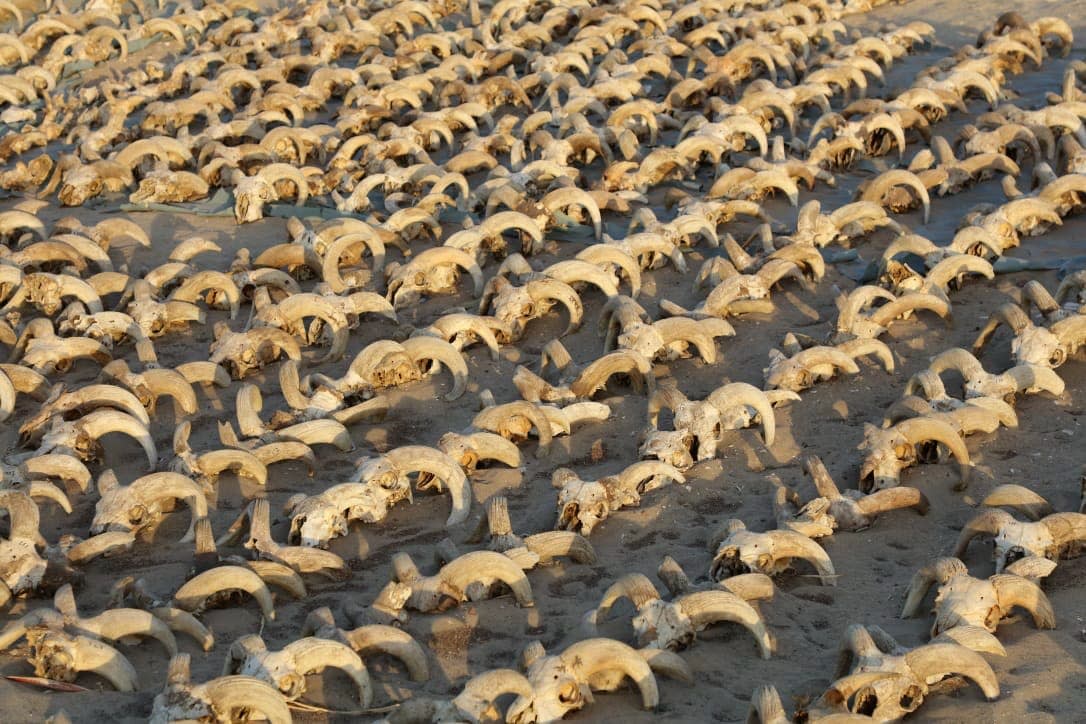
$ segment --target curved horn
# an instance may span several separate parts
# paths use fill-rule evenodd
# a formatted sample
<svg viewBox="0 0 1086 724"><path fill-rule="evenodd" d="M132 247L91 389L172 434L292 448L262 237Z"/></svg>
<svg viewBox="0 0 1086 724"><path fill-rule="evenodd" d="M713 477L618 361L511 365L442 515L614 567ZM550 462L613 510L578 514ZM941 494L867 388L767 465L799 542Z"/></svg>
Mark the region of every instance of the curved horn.
<svg viewBox="0 0 1086 724"><path fill-rule="evenodd" d="M0 363L0 370L11 382L16 392L28 394L38 401L43 401L48 395L50 385L44 376L32 369L21 365Z"/></svg>
<svg viewBox="0 0 1086 724"><path fill-rule="evenodd" d="M441 579L460 591L464 591L471 582L493 578L499 580L511 589L519 606L530 607L534 605L531 587L522 569L507 556L493 551L475 551L461 556L443 566L439 574Z"/></svg>
<svg viewBox="0 0 1086 724"><path fill-rule="evenodd" d="M228 373L219 364L208 361L196 361L181 364L176 367L176 372L180 374L190 385L198 383L212 385L219 387L229 387L231 379ZM175 396L175 400L181 400L181 396ZM145 376L153 370L147 370ZM193 392L193 402L195 397Z"/></svg>
<svg viewBox="0 0 1086 724"><path fill-rule="evenodd" d="M576 259L598 266L606 264L612 264L621 269L629 281L632 297L636 298L640 294L641 286L641 269L636 259L617 246L606 244L595 244L583 250L577 254Z"/></svg>
<svg viewBox="0 0 1086 724"><path fill-rule="evenodd" d="M599 241L602 237L602 223L600 209L595 200L585 191L576 187L563 187L547 193L540 201L542 206L553 215L554 211L574 205L580 205L589 215L593 225L595 238Z"/></svg>
<svg viewBox="0 0 1086 724"><path fill-rule="evenodd" d="M642 648L636 652L648 663L654 674L659 675L687 684L693 684L693 673L690 667L680 655L670 650L660 649Z"/></svg>
<svg viewBox="0 0 1086 724"><path fill-rule="evenodd" d="M150 419L146 410L135 395L123 388L110 384L92 384L81 388L72 394L80 407L84 409L89 406L98 407L113 407L132 416L145 426L150 426Z"/></svg>
<svg viewBox="0 0 1086 724"><path fill-rule="evenodd" d="M926 412L931 412L929 401L948 397L943 381L936 372L929 368L919 371L908 380L902 398L898 403L903 403L911 397L918 397L923 404L922 405Z"/></svg>
<svg viewBox="0 0 1086 724"><path fill-rule="evenodd" d="M519 449L514 444L497 434L486 432L475 432L466 436L470 445L475 451L480 460L496 460L512 468L520 467L523 463Z"/></svg>
<svg viewBox="0 0 1086 724"><path fill-rule="evenodd" d="M881 174L870 183L861 196L861 200L873 202L881 204L887 193L896 186L906 186L912 189L917 195L923 206L923 222L927 225L930 215L930 197L927 189L918 177L911 171L903 169L891 169Z"/></svg>
<svg viewBox="0 0 1086 724"><path fill-rule="evenodd" d="M755 690L751 697L750 709L745 724L786 724L789 720L778 692L772 685L762 685Z"/></svg>
<svg viewBox="0 0 1086 724"><path fill-rule="evenodd" d="M1057 562L1039 555L1030 555L1019 559L1004 567L1002 573L1009 573L1020 576L1034 582L1038 582L1051 575L1057 566Z"/></svg>
<svg viewBox="0 0 1086 724"><path fill-rule="evenodd" d="M822 696L820 701L836 710L841 710L836 714L825 719L827 721L832 720L834 716L849 716L845 708L846 704L856 693L862 689L887 679L895 679L900 680L904 678L904 674L884 671L870 671L851 674L839 678L833 682ZM821 717L817 721L824 721Z"/></svg>
<svg viewBox="0 0 1086 724"><path fill-rule="evenodd" d="M580 298L576 291L567 284L557 279L548 278L529 281L526 288L529 295L533 300L553 299L561 303L566 309L570 318L569 324L561 336L569 334L579 328L583 315L583 306Z"/></svg>
<svg viewBox="0 0 1086 724"><path fill-rule="evenodd" d="M462 350L471 343L472 338L476 337L486 345L491 357L495 361L499 359L499 343L495 334L495 328L501 329L503 335L509 336L512 332L505 324L494 318L485 318L477 315L453 312L445 315L434 322L429 328L415 331L411 336L435 336L447 341L457 349ZM495 324L491 325L492 319Z"/></svg>
<svg viewBox="0 0 1086 724"><path fill-rule="evenodd" d="M50 500L60 507L67 515L72 512L71 504L67 496L61 489L51 482L44 480L32 480L26 487L26 491L31 498L37 500Z"/></svg>
<svg viewBox="0 0 1086 724"><path fill-rule="evenodd" d="M469 720L481 720L483 712L491 707L493 701L506 694L514 694L526 698L534 696L534 688L524 675L511 669L495 669L477 675L468 681L459 695L453 699L452 704L460 712L459 716L466 712Z"/></svg>
<svg viewBox="0 0 1086 724"><path fill-rule="evenodd" d="M868 307L877 299L883 299L892 302L897 299L890 291L873 285L865 285L853 290L840 304L837 326L837 330L851 332L857 318L862 310Z"/></svg>
<svg viewBox="0 0 1086 724"><path fill-rule="evenodd" d="M258 437L268 432L259 417L263 404L263 399L259 388L255 384L245 383L240 386L236 396L235 408L240 434L245 437Z"/></svg>
<svg viewBox="0 0 1086 724"><path fill-rule="evenodd" d="M771 447L775 439L775 414L771 403L765 392L747 383L736 382L725 385L712 392L706 400L723 414L728 410L740 405L748 406L754 409L762 420L763 437L766 447Z"/></svg>
<svg viewBox="0 0 1086 724"><path fill-rule="evenodd" d="M521 416L530 421L536 430L539 440L540 451L547 450L553 436L552 426L543 412L537 405L524 401L517 401L500 405L484 408L473 418L472 426L486 430L501 430L505 422L512 416Z"/></svg>
<svg viewBox="0 0 1086 724"><path fill-rule="evenodd" d="M892 321L909 312L920 310L930 311L945 319L949 316L951 310L949 301L933 294L917 292L911 292L897 298L873 311L870 316L871 321L880 326L885 327Z"/></svg>
<svg viewBox="0 0 1086 724"><path fill-rule="evenodd" d="M747 573L729 577L716 584L746 601L757 600L768 600L773 598L775 594L774 584L769 576L759 573Z"/></svg>
<svg viewBox="0 0 1086 724"><path fill-rule="evenodd" d="M686 483L686 478L678 469L667 463L657 460L645 460L634 463L617 475L620 485L626 489L643 489L647 480L659 478L666 478L679 484Z"/></svg>
<svg viewBox="0 0 1086 724"><path fill-rule="evenodd" d="M171 252L169 256L170 261L182 262L186 263L199 254L208 253L221 253L222 249L219 245L204 237L199 236L195 236L184 240L177 244Z"/></svg>
<svg viewBox="0 0 1086 724"><path fill-rule="evenodd" d="M181 541L186 542L194 539L196 521L207 516L208 506L206 498L201 487L183 475L171 472L159 472L144 476L131 483L127 489L135 501L147 506L164 499L178 499L185 500L191 508L191 523L188 531Z"/></svg>
<svg viewBox="0 0 1086 724"><path fill-rule="evenodd" d="M988 376L981 363L973 354L963 348L952 348L942 352L932 359L928 369L939 375L948 369L952 369L959 372L967 382L984 378Z"/></svg>
<svg viewBox="0 0 1086 724"><path fill-rule="evenodd" d="M373 624L355 629L344 634L348 644L364 658L369 654L378 653L389 655L402 661L407 668L410 678L414 681L424 681L429 679L429 668L424 650L410 634L392 626Z"/></svg>
<svg viewBox="0 0 1086 724"><path fill-rule="evenodd" d="M457 399L466 391L468 378L468 370L467 365L461 353L449 343L437 338L424 336L407 338L401 344L411 358L417 362L423 359L431 359L446 364L453 375L454 381L453 389L444 397L448 402Z"/></svg>
<svg viewBox="0 0 1086 724"><path fill-rule="evenodd" d="M965 274L977 274L989 279L994 278L995 273L991 263L982 257L969 254L955 254L943 259L928 271L925 278L929 284L945 290L952 279Z"/></svg>
<svg viewBox="0 0 1086 724"><path fill-rule="evenodd" d="M429 249L418 255L409 266L417 266L425 264L432 264L432 265L453 263L467 271L472 278L474 287L474 296L478 297L482 294L484 283L483 273L474 258L465 252L453 247L440 246Z"/></svg>
<svg viewBox="0 0 1086 724"><path fill-rule="evenodd" d="M597 673L619 671L634 680L641 694L643 709L654 709L659 703L659 694L656 679L648 663L633 649L627 645L614 640L602 638L594 638L581 641L570 646L560 654L561 661L584 683L588 684Z"/></svg>
<svg viewBox="0 0 1086 724"><path fill-rule="evenodd" d="M1007 656L1006 650L994 635L981 626L959 625L951 628L932 639L931 643L951 643L963 646L975 652L1000 656Z"/></svg>
<svg viewBox="0 0 1086 724"><path fill-rule="evenodd" d="M135 439L143 448L147 458L149 469L154 469L157 464L157 453L154 441L146 427L137 419L125 413L110 409L99 409L89 414L81 420L81 424L88 435L96 440L108 433L118 432L123 433Z"/></svg>
<svg viewBox="0 0 1086 724"><path fill-rule="evenodd" d="M93 536L69 548L65 555L72 564L80 565L101 556L107 556L117 552L130 550L136 539L133 533L126 531L108 531Z"/></svg>
<svg viewBox="0 0 1086 724"><path fill-rule="evenodd" d="M596 622L605 620L611 608L615 603L624 598L628 598L638 611L650 601L659 599L660 595L654 585L644 574L636 573L630 573L623 576L607 588L594 612Z"/></svg>
<svg viewBox="0 0 1086 724"><path fill-rule="evenodd" d="M235 319L239 309L241 294L232 277L219 271L211 270L201 270L186 280L169 296L171 300L195 303L204 292L211 290L225 295L230 305L230 318Z"/></svg>
<svg viewBox="0 0 1086 724"><path fill-rule="evenodd" d="M937 419L920 417L903 421L897 424L894 429L913 445L926 441L934 441L945 445L958 462L961 470L962 486L968 481L968 471L971 464L969 453L961 437L950 424Z"/></svg>
<svg viewBox="0 0 1086 724"><path fill-rule="evenodd" d="M963 562L957 558L948 557L938 559L932 563L919 569L912 579L901 614L901 618L910 618L917 614L925 596L933 583L946 584L953 576L964 575L969 576L968 570Z"/></svg>
<svg viewBox="0 0 1086 724"><path fill-rule="evenodd" d="M735 329L725 320L710 318L702 320L696 320L686 317L671 317L655 321L652 326L659 334L665 345L678 341L684 341L693 344L706 364L714 364L716 360L716 346L713 339L718 336L735 336Z"/></svg>
<svg viewBox="0 0 1086 724"><path fill-rule="evenodd" d="M608 298L618 295L618 290L609 274L594 264L580 259L571 259L553 264L546 268L543 273L564 283L571 285L575 282L586 282L596 287Z"/></svg>
<svg viewBox="0 0 1086 724"><path fill-rule="evenodd" d="M802 351L795 355L792 359L803 367L809 369L819 365L828 365L841 370L847 374L855 374L859 373L859 368L852 356L841 349L835 347L817 346ZM865 342L874 340L864 340Z"/></svg>
<svg viewBox="0 0 1086 724"><path fill-rule="evenodd" d="M195 392L190 383L179 369L149 369L142 372L143 381L156 399L165 396L171 398L177 408L187 415L195 414L198 408ZM215 364L215 369L222 370Z"/></svg>
<svg viewBox="0 0 1086 724"><path fill-rule="evenodd" d="M299 442L309 446L320 444L330 444L342 451L350 451L354 449L354 444L346 427L341 423L333 419L316 419L295 424L278 430L276 435L283 440Z"/></svg>
<svg viewBox="0 0 1086 724"><path fill-rule="evenodd" d="M926 514L930 507L929 501L921 491L915 488L904 486L881 490L864 496L856 501L857 506L864 515L872 516L885 512L909 507L914 508L922 515Z"/></svg>
<svg viewBox="0 0 1086 724"><path fill-rule="evenodd" d="M30 458L21 464L18 469L18 473L25 479L32 479L36 477L55 478L76 484L82 492L86 492L91 479L91 474L84 463L71 455L57 454L44 454Z"/></svg>
<svg viewBox="0 0 1086 724"><path fill-rule="evenodd" d="M176 639L167 625L148 611L130 608L106 610L93 618L80 619L73 629L88 632L99 638L115 641L131 636L146 636L154 638L163 644L171 656L177 653Z"/></svg>
<svg viewBox="0 0 1086 724"><path fill-rule="evenodd" d="M202 454L197 459L197 465L201 474L214 477L226 470L230 470L241 476L248 478L260 485L266 485L267 479L267 469L264 463L253 454L247 451L238 449L223 449Z"/></svg>
<svg viewBox="0 0 1086 724"><path fill-rule="evenodd" d="M283 650L293 656L298 673L304 676L321 671L329 667L338 668L349 676L357 687L361 706L365 709L371 707L373 696L373 689L368 672L361 658L353 649L338 641L313 637L307 637L288 644Z"/></svg>
<svg viewBox="0 0 1086 724"><path fill-rule="evenodd" d="M203 651L210 651L214 646L215 641L212 633L190 613L173 607L160 607L151 609L151 613L166 624L173 631L183 633L189 636L199 643Z"/></svg>
<svg viewBox="0 0 1086 724"><path fill-rule="evenodd" d="M304 175L300 169L285 163L271 163L261 169L258 175L272 185L281 180L288 180L295 184L297 196L295 206L303 206L309 197L309 187Z"/></svg>
<svg viewBox="0 0 1086 724"><path fill-rule="evenodd" d="M1021 576L1005 573L992 576L989 581L995 589L1001 611L1006 614L1016 607L1020 607L1029 611L1037 628L1042 629L1054 629L1056 625L1055 614L1050 601L1037 584Z"/></svg>
<svg viewBox="0 0 1086 724"><path fill-rule="evenodd" d="M993 230L979 226L965 226L956 233L947 248L962 253L978 253L998 257L1002 255L1003 245L996 236Z"/></svg>
<svg viewBox="0 0 1086 724"><path fill-rule="evenodd" d="M769 659L775 649L775 643L759 613L742 598L728 591L710 590L686 594L675 601L693 623L697 631L712 623L723 620L738 623L745 627L756 638L762 659Z"/></svg>
<svg viewBox="0 0 1086 724"><path fill-rule="evenodd" d="M16 402L17 392L11 380L7 375L0 371L0 422L6 421L14 412Z"/></svg>
<svg viewBox="0 0 1086 724"><path fill-rule="evenodd" d="M1027 197L1006 202L1000 210L1008 222L1017 229L1022 229L1023 222L1032 217L1049 224L1062 225L1063 221L1052 203L1038 197Z"/></svg>
<svg viewBox="0 0 1086 724"><path fill-rule="evenodd" d="M540 563L547 563L558 557L568 557L578 563L592 565L598 560L594 549L588 541L580 534L570 531L546 531L523 538L524 543L530 552L538 556Z"/></svg>
<svg viewBox="0 0 1086 724"><path fill-rule="evenodd" d="M938 252L939 248L929 239L918 234L904 234L896 238L886 249L881 256L884 267L886 262L894 258L899 254L911 254L922 256Z"/></svg>
<svg viewBox="0 0 1086 724"><path fill-rule="evenodd" d="M829 473L820 457L816 455L808 455L803 458L804 468L818 492L819 496L833 499L840 496L840 492L835 482Z"/></svg>
<svg viewBox="0 0 1086 724"><path fill-rule="evenodd" d="M208 598L218 593L230 590L242 590L251 595L258 603L265 619L275 620L275 611L271 593L261 577L248 568L228 565L216 567L199 574L181 586L173 597L174 601L180 608L190 611L198 611L204 606Z"/></svg>
<svg viewBox="0 0 1086 724"><path fill-rule="evenodd" d="M345 233L334 240L326 247L323 257L321 272L322 279L335 294L341 294L349 289L350 285L344 280L340 270L341 258L357 245L365 245L370 251L373 256L372 272L377 276L384 269L386 253L384 244L376 233L367 229Z"/></svg>
<svg viewBox="0 0 1086 724"><path fill-rule="evenodd" d="M35 659L41 658L45 660L37 662L36 666L44 664L48 669L48 661L56 650L63 650L68 656L67 666L77 672L89 671L107 679L117 691L132 692L136 690L138 677L135 669L129 660L118 650L100 641L85 636L70 636L64 633L46 630L40 630L27 633Z"/></svg>
<svg viewBox="0 0 1086 724"><path fill-rule="evenodd" d="M597 359L584 368L570 387L573 394L580 398L590 398L599 390L606 386L609 379L616 374L625 374L630 376L635 385L640 388L646 382L650 392L655 383L651 361L638 352L631 350L618 350Z"/></svg>
<svg viewBox="0 0 1086 724"><path fill-rule="evenodd" d="M291 724L293 718L285 700L279 691L267 682L250 676L234 675L220 677L201 685L208 699L212 702L214 711L233 718L234 712L258 712L265 717L269 724Z"/></svg>
<svg viewBox="0 0 1086 724"><path fill-rule="evenodd" d="M448 489L452 502L452 510L446 522L447 527L457 525L465 521L469 515L472 501L472 488L463 470L457 462L443 452L425 446L412 445L396 448L384 454L398 470L419 470L429 473L443 482Z"/></svg>
<svg viewBox="0 0 1086 724"><path fill-rule="evenodd" d="M1005 511L996 509L986 511L976 516L963 527L953 553L955 558L962 558L972 539L980 535L987 535L994 538L1004 527L1016 525L1017 521Z"/></svg>
<svg viewBox="0 0 1086 724"><path fill-rule="evenodd" d="M1000 691L998 682L992 669L980 655L962 646L955 644L938 643L921 646L905 654L905 662L919 680L924 681L937 677L941 674L957 674L973 680L981 689L987 699L992 700L998 698Z"/></svg>
<svg viewBox="0 0 1086 724"><path fill-rule="evenodd" d="M1069 544L1086 540L1086 514L1080 513L1069 512L1065 513L1055 513L1044 518L1042 522L1049 531L1054 541L1057 546L1065 546Z"/></svg>
<svg viewBox="0 0 1086 724"><path fill-rule="evenodd" d="M1066 318L1057 322L1050 327L1050 331L1060 340L1062 346L1072 353L1086 342L1086 314L1079 313Z"/></svg>
<svg viewBox="0 0 1086 724"><path fill-rule="evenodd" d="M1003 484L992 490L981 504L988 507L998 507L1003 506L1010 507L1035 521L1050 515L1055 512L1051 505L1042 497L1035 492L1026 487L1014 484Z"/></svg>
<svg viewBox="0 0 1086 724"><path fill-rule="evenodd" d="M12 540L27 540L32 542L36 545L45 545L39 532L40 518L39 510L37 505L28 494L20 491L7 491L0 494L0 509L7 510L10 520L10 529L7 537Z"/></svg>
<svg viewBox="0 0 1086 724"><path fill-rule="evenodd" d="M1020 307L1012 303L1008 303L1001 306L993 313L973 344L973 351L977 352L985 345L1000 324L1006 324L1016 336L1024 329L1032 325L1032 323Z"/></svg>
<svg viewBox="0 0 1086 724"><path fill-rule="evenodd" d="M836 586L836 573L832 562L825 550L817 543L809 538L793 531L781 530L775 530L765 533L773 540L774 552L778 557L793 558L799 558L807 561L813 565L818 573L822 585Z"/></svg>

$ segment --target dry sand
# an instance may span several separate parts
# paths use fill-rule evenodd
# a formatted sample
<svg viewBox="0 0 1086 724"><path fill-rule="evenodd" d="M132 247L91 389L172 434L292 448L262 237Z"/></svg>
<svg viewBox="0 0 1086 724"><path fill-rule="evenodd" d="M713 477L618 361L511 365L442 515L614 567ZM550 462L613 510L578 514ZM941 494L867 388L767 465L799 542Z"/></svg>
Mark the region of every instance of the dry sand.
<svg viewBox="0 0 1086 724"><path fill-rule="evenodd" d="M433 678L420 687L389 661L370 661L379 705L410 695L449 695L469 676L493 667L516 667L518 651L534 637L554 652L581 638L580 620L619 575L638 570L652 577L665 554L674 557L695 579L703 579L711 562L706 540L726 519L739 517L755 530L772 527L771 475L810 494L796 456L817 453L843 488L856 485L863 422L879 422L884 408L901 394L906 379L943 348L970 345L989 313L1007 298L1004 291L1034 277L1054 289L1055 273L1027 273L971 281L953 295L953 326L928 316L894 326L888 342L899 357L899 371L893 377L866 363L860 374L818 385L778 413L777 443L767 451L753 430L727 434L719 458L692 469L689 484L647 494L639 508L614 513L590 538L600 557L598 566L561 564L529 573L538 604L534 610L517 609L510 596L460 607L443 615L413 615L405 628L430 650ZM695 673L694 686L661 679L661 705L655 714L641 711L635 690L602 695L573 721L736 721L745 718L751 692L760 684L774 683L790 709L795 700L819 695L830 681L841 635L849 623L879 624L907 646L926 642L930 620L897 618L910 577L921 564L948 551L986 492L999 483L1026 483L1062 511L1075 508L1086 451L1086 367L1080 358L1058 370L1068 385L1063 399L1032 395L1018 401L1019 429L968 438L979 471L966 493L953 492L956 467L930 464L905 472L906 481L924 491L933 505L926 518L907 511L884 515L866 532L838 534L824 543L840 575L838 587L821 587L805 567L778 580L778 596L761 607L780 645L772 660L760 661L750 635L731 624L709 629L683 655ZM1044 585L1059 618L1056 631L1037 631L1027 619L999 629L1008 657L990 659L1004 693L988 704L974 687L929 699L915 719L935 721L1086 722L1086 557L1063 562ZM484 387L502 401L517 398L510 379L516 363L535 363L540 347L559 333L566 322L554 316L531 324L525 339L495 363L478 347L470 350L471 392L453 404L435 401L448 388L447 374L430 383L390 392L392 411L384 424L351 427L358 451L344 454L323 446L315 479L293 464L274 467L267 491L275 513L292 493L313 492L345 479L358 455L410 443L434 444L443 432L467 427ZM356 526L330 549L353 560L354 576L343 585L311 577L306 601L277 596L278 619L263 626L262 635L275 649L295 639L306 613L321 605L339 613L344 602L369 603L388 578L390 555L405 550L427 571L435 544L446 535L447 497L423 494L394 510L382 526ZM536 461L529 445L525 469L486 468L473 480L476 502L499 493L508 495L514 528L521 534L550 529L556 516L549 474L558 466L569 465L587 480L618 471L637 459L636 438L644 423L645 398L612 386L613 420L555 440L552 457ZM835 316L832 287L855 285L832 268L813 294L794 286L775 294L776 314L739 318L736 338L721 341L722 360L712 367L691 359L660 366L691 397L701 397L727 380L760 383L768 352L790 330L823 338ZM91 675L80 678L90 693L48 694L0 679L0 722L37 722L63 709L76 722L145 720L164 681L168 657L159 644L120 645L139 670L139 694L119 694ZM845 19L847 25L872 31L885 22L928 21L937 29L938 44L896 62L876 96L908 86L917 71L971 40L1010 4L991 2L947 3L924 0ZM181 585L192 562L192 546L175 542L189 522L182 512L128 554L93 562L77 595L82 610L103 609L111 585L122 575L137 574L163 597ZM287 238L281 218L237 228L231 220L148 213L132 216L154 239L153 249L126 249L135 272L164 262L175 241L200 232L223 245L224 255L209 265L224 270L238 247L260 250ZM178 641L192 656L196 681L219 674L227 645L237 636L261 630L260 614L252 602L205 615L219 645L206 655L186 638ZM900 219L937 242L949 240L964 210L975 203L1003 201L996 180L956 196L935 199L927 226L915 212ZM1027 239L1011 256L1036 259L1085 253L1086 217L1077 217L1044 236ZM1024 108L1040 105L1045 91L1057 90L1068 59L1056 58L1008 82ZM217 312L190 337L175 335L156 343L164 365L204 358ZM235 385L212 396L194 426L193 447L217 447L216 420L232 419ZM87 533L95 496L76 497L72 516L44 505L41 531L49 541L68 531ZM1079 1L1016 4L1029 19L1052 14L1067 18L1079 37L1070 59L1085 57L1086 11ZM659 298L694 304L690 283L670 269L647 274L647 308L655 315ZM601 353L595 324L603 299L588 292L584 327L563 342L582 363ZM253 490L224 475L212 519L216 531L224 531ZM314 678L312 699L338 709L352 709L348 680L337 672ZM129 476L138 475L139 449L120 438L108 445L107 462ZM430 299L403 317L421 327L451 306L474 304L466 297ZM831 209L849 200L861 176L854 174L812 194ZM393 324L372 321L352 336L347 359L370 342L397 334ZM990 370L1008 367L1010 342L1004 330L981 358ZM155 418L153 434L165 455L175 423L168 407ZM975 575L992 573L987 545L974 544L965 559ZM273 370L255 378L265 392L265 410L282 406ZM600 632L629 641L628 606ZM858 245L865 259L876 259L890 239L884 232ZM0 674L31 674L20 657L0 655ZM50 210L48 221L73 213L88 224L102 217L100 210ZM966 119L959 114L934 130L951 138ZM48 601L22 600L4 617L8 620ZM14 428L0 430L0 450L16 451ZM91 367L79 366L71 381L84 384L96 375ZM794 210L774 201L771 212L789 223ZM608 230L621 235L626 220L610 214ZM281 515L273 530L282 541L289 522ZM701 247L688 260L695 270L707 250ZM590 455L596 441L602 441L602 460ZM563 258L579 245L562 244ZM985 110L973 101L971 115Z"/></svg>

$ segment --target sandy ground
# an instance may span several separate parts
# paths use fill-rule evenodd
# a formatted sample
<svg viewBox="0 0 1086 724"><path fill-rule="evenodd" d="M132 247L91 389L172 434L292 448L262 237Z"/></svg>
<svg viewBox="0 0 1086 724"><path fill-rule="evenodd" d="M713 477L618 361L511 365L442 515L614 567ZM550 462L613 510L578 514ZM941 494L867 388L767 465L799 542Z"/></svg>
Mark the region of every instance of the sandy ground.
<svg viewBox="0 0 1086 724"><path fill-rule="evenodd" d="M691 469L689 483L647 494L639 508L617 512L591 535L599 565L557 564L528 574L538 603L534 610L519 609L509 597L463 605L443 615L413 615L406 627L431 654L432 680L422 685L412 684L392 661L369 660L380 706L411 694L444 696L457 691L467 677L493 667L515 667L520 648L534 637L554 652L581 638L580 620L619 575L638 570L652 578L664 555L673 556L694 579L705 580L711 557L706 541L725 520L738 517L754 530L772 527L772 477L811 493L798 461L801 454L818 453L842 488L856 485L863 422L878 422L907 379L943 348L970 345L990 312L1006 299L1005 290L1035 278L1054 290L1057 276L1052 272L1002 275L991 282L972 280L953 295L953 326L928 316L894 326L888 342L900 360L895 376L865 363L859 375L823 383L803 394L803 401L778 409L777 443L767 451L754 430L727 434L719 458ZM1080 474L1086 459L1086 367L1080 358L1058 370L1068 386L1062 399L1034 395L1018 401L1019 428L967 439L978 470L966 493L953 492L954 465L927 465L907 471L904 479L927 494L933 506L925 518L908 511L883 515L872 529L828 538L824 544L840 575L838 587L821 587L806 566L779 579L777 598L760 606L780 648L770 661L759 660L752 638L734 624L710 628L683 656L696 674L693 687L661 678L661 704L655 715L641 711L633 689L602 695L572 721L735 721L744 719L754 687L772 682L787 704L820 694L831 679L839 640L848 623L878 624L909 646L926 642L930 620L897 618L909 579L920 565L951 550L961 528L989 489L1006 481L1028 484L1061 511L1077 507ZM1008 657L989 658L1004 691L998 701L987 704L975 687L930 699L915 719L935 721L1086 721L1085 557L1063 562L1044 585L1059 619L1055 631L1037 631L1027 619L999 629ZM267 490L275 514L290 494L316 491L345 479L358 455L411 443L434 444L443 432L467 427L482 389L492 390L499 401L517 399L510 377L517 363L535 364L541 345L561 332L566 322L554 315L531 324L524 340L495 363L477 347L469 351L470 392L454 404L437 401L449 383L446 377L389 393L393 406L386 423L351 427L356 453L319 449L321 468L311 480L297 464L274 467ZM637 459L636 439L645 422L645 398L614 385L603 399L614 408L612 420L555 440L551 457L537 461L529 444L523 469L486 468L473 479L476 502L501 492L509 497L514 529L522 534L550 529L556 516L550 472L565 464L589 480L621 470ZM428 572L448 508L447 498L423 494L394 510L382 526L356 526L330 548L353 562L354 577L343 585L309 577L306 601L277 596L278 619L262 627L268 645L277 649L295 638L309 610L329 605L344 627L343 603L369 604L388 578L390 555L405 550ZM832 268L813 294L792 286L774 295L776 314L739 318L736 338L721 341L721 360L712 367L691 359L658 366L657 374L674 376L690 398L700 398L727 380L760 384L768 352L790 330L823 338L835 316L833 286L849 289L855 284ZM77 722L144 720L165 678L168 656L158 644L120 645L139 669L139 694L119 694L91 675L80 678L90 693L48 694L0 679L0 721L37 722L62 710ZM944 3L925 0L846 19L848 25L871 31L885 22L927 21L937 28L937 46L901 59L873 95L904 89L920 69L951 52L1011 6L997 2ZM189 521L181 512L130 553L90 564L77 597L84 611L105 607L110 586L122 575L136 573L163 597L181 585L191 565L192 547L175 542ZM237 228L231 220L148 213L132 216L154 239L153 249L126 249L133 271L152 268L166 259L174 242L198 232L223 245L223 257L203 264L225 270L238 247L258 250L287 239L281 218ZM259 611L251 601L237 608L209 611L204 619L220 644L206 655L190 640L179 638L181 649L192 654L196 681L218 675L228 643L240 635L262 630ZM926 236L945 243L966 209L975 203L1003 201L996 180L957 196L935 199L929 225L912 212L899 220ZM1080 217L1041 237L1027 239L1011 256L1036 259L1085 253L1086 220ZM1043 93L1058 88L1067 59L1056 58L1009 81L1023 108L1043 104ZM198 450L217 447L216 420L232 419L235 386L201 398L207 412L194 422L193 444ZM697 302L688 281L670 269L646 274L646 305L652 315L663 297L685 305ZM207 328L161 340L156 346L164 365L202 358L211 339L212 312ZM585 294L586 325L564 341L578 363L590 360L603 349L594 325L603 301L597 292ZM93 513L93 496L78 497L71 517L44 506L41 531L49 541L70 530L85 534ZM212 519L217 533L228 527L252 490L224 475ZM312 679L313 699L335 709L352 709L347 678L330 673ZM1086 14L1078 3L1067 0L1019 4L1026 16L1061 15L1086 39ZM450 307L474 304L467 297L430 299L402 317L421 327ZM108 444L107 463L132 477L141 458L136 446L118 438ZM849 200L860 176L855 173L813 193L830 209ZM347 360L370 342L398 334L389 322L370 322L352 336ZM981 358L990 370L1008 367L1010 342L1004 330ZM167 454L175 420L168 405L153 421L160 452ZM622 606L600 633L630 641L629 608ZM975 543L965 559L976 576L992 573L987 546ZM254 378L265 392L265 411L282 405L273 371ZM858 246L864 259L876 259L890 238L878 233ZM31 674L15 652L0 656L0 674ZM16 451L14 427L0 430L0 450ZM959 115L934 130L951 138L966 119ZM8 620L48 601L28 599L4 615ZM96 375L94 367L78 366L71 381L84 384ZM775 201L771 213L791 223L795 211ZM73 214L89 224L101 217L101 211L78 209ZM626 221L609 214L608 230L621 234ZM290 522L281 515L273 529L281 541ZM74 212L53 208L42 215L51 221ZM696 270L707 249L698 248L688 262ZM563 242L560 255L565 259L580 245ZM1070 58L1086 58L1080 38ZM602 460L590 453L601 442Z"/></svg>

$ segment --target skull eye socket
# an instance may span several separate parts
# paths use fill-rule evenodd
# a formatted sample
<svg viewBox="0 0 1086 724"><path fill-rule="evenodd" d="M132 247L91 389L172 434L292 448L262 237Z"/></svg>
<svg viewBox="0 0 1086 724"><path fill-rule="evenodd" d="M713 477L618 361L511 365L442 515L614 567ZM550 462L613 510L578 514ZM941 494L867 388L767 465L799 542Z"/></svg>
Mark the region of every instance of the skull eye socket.
<svg viewBox="0 0 1086 724"><path fill-rule="evenodd" d="M912 712L922 703L923 695L919 688L914 685L908 687L899 700L899 707L906 712Z"/></svg>
<svg viewBox="0 0 1086 724"><path fill-rule="evenodd" d="M1066 359L1066 352L1061 348L1057 348L1052 354L1049 359L1049 364L1053 367L1057 367L1063 364Z"/></svg>
<svg viewBox="0 0 1086 724"><path fill-rule="evenodd" d="M759 568L765 569L771 566L773 562L772 557L767 554L760 554L757 559L757 564Z"/></svg>
<svg viewBox="0 0 1086 724"><path fill-rule="evenodd" d="M143 522L147 514L146 508L142 505L135 505L127 511L127 517L130 524L137 524Z"/></svg>
<svg viewBox="0 0 1086 724"><path fill-rule="evenodd" d="M872 716L877 709L879 704L878 694L870 687L863 687L855 696L850 710L855 714L859 714L865 716Z"/></svg>

